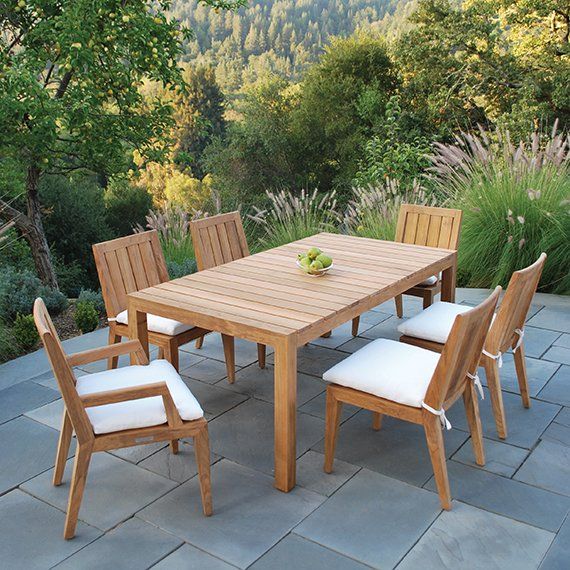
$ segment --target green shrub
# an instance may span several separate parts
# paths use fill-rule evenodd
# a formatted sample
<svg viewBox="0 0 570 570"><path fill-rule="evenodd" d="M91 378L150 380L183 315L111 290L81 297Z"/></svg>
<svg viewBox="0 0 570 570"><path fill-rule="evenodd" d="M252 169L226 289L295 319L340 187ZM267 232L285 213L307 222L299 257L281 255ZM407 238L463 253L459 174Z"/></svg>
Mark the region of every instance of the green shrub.
<svg viewBox="0 0 570 570"><path fill-rule="evenodd" d="M96 329L99 323L99 314L93 303L86 301L82 301L77 303L75 308L74 319L77 326L82 333L87 333Z"/></svg>
<svg viewBox="0 0 570 570"><path fill-rule="evenodd" d="M63 311L68 305L67 298L59 291L51 289L43 284L32 272L27 270L19 271L12 267L0 268L0 319L10 322L15 319L17 314L31 314L33 307L33 303L37 297L42 297L50 313L56 315Z"/></svg>
<svg viewBox="0 0 570 570"><path fill-rule="evenodd" d="M112 179L104 193L104 202L106 210L106 220L114 235L120 236L124 236L133 232L133 228L145 222L145 217L153 204L153 200L152 196L146 189L135 186L131 184L124 178Z"/></svg>
<svg viewBox="0 0 570 570"><path fill-rule="evenodd" d="M101 291L95 291L87 289L82 289L78 297L78 303L84 302L88 302L92 304L100 315L102 316L106 314L105 306Z"/></svg>
<svg viewBox="0 0 570 570"><path fill-rule="evenodd" d="M414 180L409 190L403 189L398 181L388 179L383 183L362 188L353 188L353 197L348 203L344 221L345 228L351 235L384 240L394 240L396 227L400 206L406 204L434 205L434 198L428 199L427 194L418 182Z"/></svg>
<svg viewBox="0 0 570 570"><path fill-rule="evenodd" d="M162 249L167 263L183 264L189 259L194 258L194 252L189 227L190 216L181 208L172 205L168 205L162 209L157 211L150 211L146 218L146 227L137 226L136 231L141 232L151 229L157 230ZM200 212L196 212L194 217L201 217L204 215Z"/></svg>
<svg viewBox="0 0 570 570"><path fill-rule="evenodd" d="M83 265L76 261L65 264L61 260L56 258L54 264L60 290L69 298L77 298L81 290L92 286L96 282L93 275L90 275Z"/></svg>
<svg viewBox="0 0 570 570"><path fill-rule="evenodd" d="M254 207L255 214L247 216L249 219L258 224L261 230L261 236L258 241L261 249L269 249L307 237L323 231L336 232L341 218L337 208L337 204L334 192L319 194L316 189L313 193L302 190L298 196L286 191L275 193L267 191L267 195L270 203L269 208L264 210Z"/></svg>
<svg viewBox="0 0 570 570"><path fill-rule="evenodd" d="M531 265L543 250L549 255L540 284L541 290L559 293L570 293L570 212L568 206L570 191L570 136L559 135L554 130L550 137L535 132L528 142L513 146L507 133L497 133L495 137L483 133L479 136L463 134L454 145L436 145L437 153L433 158L436 182L440 189L447 192L455 203L464 213L458 263L465 286L479 287L506 286L513 271Z"/></svg>
<svg viewBox="0 0 570 570"><path fill-rule="evenodd" d="M12 330L13 335L16 341L21 348L26 351L34 347L39 342L39 335L35 324L33 315L25 315L17 314Z"/></svg>
<svg viewBox="0 0 570 570"><path fill-rule="evenodd" d="M180 263L173 261L167 261L167 266L169 275L171 279L179 278L193 273L197 271L196 263L195 259L189 258Z"/></svg>
<svg viewBox="0 0 570 570"><path fill-rule="evenodd" d="M16 357L21 353L21 349L14 336L12 328L0 321L0 363L4 362Z"/></svg>

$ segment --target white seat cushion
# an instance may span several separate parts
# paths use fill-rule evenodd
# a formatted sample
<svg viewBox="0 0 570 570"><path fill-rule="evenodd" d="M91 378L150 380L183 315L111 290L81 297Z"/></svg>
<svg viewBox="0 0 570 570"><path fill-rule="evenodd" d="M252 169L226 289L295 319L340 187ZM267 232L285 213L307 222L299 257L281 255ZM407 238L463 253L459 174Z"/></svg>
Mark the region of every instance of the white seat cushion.
<svg viewBox="0 0 570 570"><path fill-rule="evenodd" d="M457 315L467 312L473 307L444 302L437 302L432 305L418 314L402 323L398 327L398 331L403 334L409 336L441 343L446 342L454 322Z"/></svg>
<svg viewBox="0 0 570 570"><path fill-rule="evenodd" d="M165 360L156 360L147 365L135 365L82 376L77 379L77 392L82 395L160 382L166 382L173 400L182 419L188 421L203 418L203 411L194 396L171 364ZM87 408L87 412L95 433L100 434L129 429L160 425L168 422L162 397L156 396L141 399Z"/></svg>
<svg viewBox="0 0 570 570"><path fill-rule="evenodd" d="M194 327L193 326L182 323L175 320L151 314L147 314L147 330L154 332L174 336L187 331ZM115 318L116 322L123 324L128 325L128 311L126 310L118 314Z"/></svg>
<svg viewBox="0 0 570 570"><path fill-rule="evenodd" d="M438 277L436 276L432 276L419 283L418 286L430 286L436 284L438 281Z"/></svg>
<svg viewBox="0 0 570 570"><path fill-rule="evenodd" d="M379 339L370 343L324 373L323 380L362 391L396 402L415 407L420 407L439 359L440 355L434 352L410 345L387 339Z"/></svg>

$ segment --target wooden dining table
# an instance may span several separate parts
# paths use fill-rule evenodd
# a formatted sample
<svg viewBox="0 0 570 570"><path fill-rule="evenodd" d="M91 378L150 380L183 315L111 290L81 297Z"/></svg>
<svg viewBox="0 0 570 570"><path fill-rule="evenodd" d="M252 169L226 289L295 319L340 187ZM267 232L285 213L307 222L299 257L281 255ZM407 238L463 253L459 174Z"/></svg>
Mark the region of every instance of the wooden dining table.
<svg viewBox="0 0 570 570"><path fill-rule="evenodd" d="M275 352L274 369L274 435L275 487L286 493L296 485L296 422L297 354L298 348L416 285L431 276L441 273L442 286L441 300L454 302L457 259L456 251L328 233L320 233L310 237L139 291L128 295L129 337L139 339L148 355L147 313L170 318L209 330L272 346ZM302 272L296 265L297 254L306 252L310 247L318 247L334 259L332 270L322 277L312 277Z"/></svg>

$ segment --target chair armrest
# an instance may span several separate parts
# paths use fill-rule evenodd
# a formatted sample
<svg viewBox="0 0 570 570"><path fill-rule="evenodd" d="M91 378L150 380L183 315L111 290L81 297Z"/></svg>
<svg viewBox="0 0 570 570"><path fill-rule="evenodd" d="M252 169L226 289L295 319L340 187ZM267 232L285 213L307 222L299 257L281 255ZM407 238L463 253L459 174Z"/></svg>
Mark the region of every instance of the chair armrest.
<svg viewBox="0 0 570 570"><path fill-rule="evenodd" d="M173 427L181 425L183 423L175 404L165 381L149 384L99 392L79 396L85 408L98 406L153 397L162 396L169 426Z"/></svg>
<svg viewBox="0 0 570 570"><path fill-rule="evenodd" d="M145 364L149 363L139 340L132 340L122 343L117 343L102 347L79 352L72 355L67 356L67 360L70 366L78 366L104 359L116 356L133 353L137 353L140 362ZM142 362L140 361L143 354L145 357Z"/></svg>

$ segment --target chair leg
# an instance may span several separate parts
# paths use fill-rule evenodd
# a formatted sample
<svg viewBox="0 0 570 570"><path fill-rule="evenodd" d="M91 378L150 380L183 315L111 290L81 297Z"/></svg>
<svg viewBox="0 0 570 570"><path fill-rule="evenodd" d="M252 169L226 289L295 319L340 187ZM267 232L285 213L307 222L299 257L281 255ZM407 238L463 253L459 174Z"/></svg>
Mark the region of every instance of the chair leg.
<svg viewBox="0 0 570 570"><path fill-rule="evenodd" d="M175 440L170 440L170 447L172 454L178 454L179 450L179 440L177 439L173 439Z"/></svg>
<svg viewBox="0 0 570 570"><path fill-rule="evenodd" d="M321 338L327 338L331 337L332 333L332 331L328 331L328 332L323 334L322 336L321 334Z"/></svg>
<svg viewBox="0 0 570 570"><path fill-rule="evenodd" d="M113 326L109 326L109 334L108 341L109 345L120 343L122 339L121 335L116 334ZM120 357L117 356L108 358L108 369L116 369L118 366L118 361Z"/></svg>
<svg viewBox="0 0 570 570"><path fill-rule="evenodd" d="M517 350L513 353L516 372L524 408L530 408L530 400L528 386L528 381L524 349L524 344L521 344Z"/></svg>
<svg viewBox="0 0 570 570"><path fill-rule="evenodd" d="M342 402L335 397L333 387L327 386L326 403L325 438L325 451L324 472L331 473L333 469L334 456L339 426L342 407Z"/></svg>
<svg viewBox="0 0 570 570"><path fill-rule="evenodd" d="M352 336L354 337L358 336L359 324L360 320L360 316L356 317L352 320Z"/></svg>
<svg viewBox="0 0 570 570"><path fill-rule="evenodd" d="M231 384L233 384L235 380L235 344L234 337L228 335L222 334L222 339L225 359L227 372L228 382Z"/></svg>
<svg viewBox="0 0 570 570"><path fill-rule="evenodd" d="M485 356L484 355L483 361L487 382L490 394L492 407L497 431L499 438L504 439L507 437L507 428L502 396L502 392L499 375L498 365L496 361Z"/></svg>
<svg viewBox="0 0 570 570"><path fill-rule="evenodd" d="M198 472L204 516L209 516L213 513L211 491L210 468L210 453L208 431L207 425L194 437L194 442L195 454Z"/></svg>
<svg viewBox="0 0 570 570"><path fill-rule="evenodd" d="M64 536L65 539L70 539L74 537L78 516L86 481L88 469L92 453L92 447L90 444L78 445L74 465L71 486L65 523Z"/></svg>
<svg viewBox="0 0 570 570"><path fill-rule="evenodd" d="M197 349L201 349L203 346L204 340L204 336L200 336L202 337L197 338L195 344L195 348Z"/></svg>
<svg viewBox="0 0 570 570"><path fill-rule="evenodd" d="M483 443L483 436L477 396L473 384L470 382L466 384L463 396L467 419L469 426L475 459L477 464L481 466L485 466L485 457Z"/></svg>
<svg viewBox="0 0 570 570"><path fill-rule="evenodd" d="M426 436L428 448L432 464L437 488L442 508L446 510L451 510L451 498L446 461L442 429L439 418L427 412L424 415L424 428Z"/></svg>
<svg viewBox="0 0 570 570"><path fill-rule="evenodd" d="M381 429L382 423L382 419L383 417L381 413L377 412L373 412L372 422L372 426L373 430L378 431Z"/></svg>
<svg viewBox="0 0 570 570"><path fill-rule="evenodd" d="M167 361L169 361L176 370L179 371L179 353L178 344L175 338L171 338L168 342L164 347L164 356Z"/></svg>
<svg viewBox="0 0 570 570"><path fill-rule="evenodd" d="M262 344L258 343L257 346L258 358L258 362L259 368L264 369L266 365L266 346Z"/></svg>
<svg viewBox="0 0 570 570"><path fill-rule="evenodd" d="M403 318L403 295L398 295L395 297L396 313L398 318Z"/></svg>
<svg viewBox="0 0 570 570"><path fill-rule="evenodd" d="M426 309L433 304L434 297L434 293L430 290L426 290L423 294L423 309Z"/></svg>
<svg viewBox="0 0 570 570"><path fill-rule="evenodd" d="M53 478L53 485L57 486L61 485L70 444L73 430L69 415L66 409L64 409L63 417L57 452Z"/></svg>
<svg viewBox="0 0 570 570"><path fill-rule="evenodd" d="M157 359L164 359L165 357L165 352L163 347L159 346L158 348Z"/></svg>

